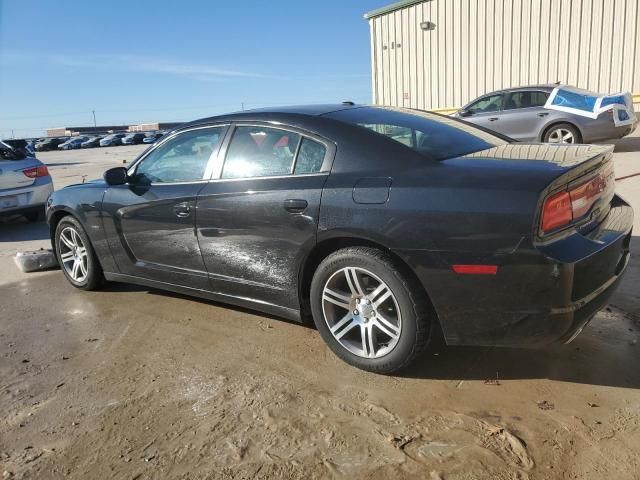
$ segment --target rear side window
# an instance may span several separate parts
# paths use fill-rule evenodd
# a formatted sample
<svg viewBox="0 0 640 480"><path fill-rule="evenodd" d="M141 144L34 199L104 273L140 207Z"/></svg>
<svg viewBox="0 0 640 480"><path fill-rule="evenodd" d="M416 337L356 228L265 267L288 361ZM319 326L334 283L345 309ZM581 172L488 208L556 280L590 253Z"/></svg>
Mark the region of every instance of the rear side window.
<svg viewBox="0 0 640 480"><path fill-rule="evenodd" d="M541 107L545 105L550 93L539 91L519 91L507 94L507 96L504 108L505 110L525 108L536 107Z"/></svg>
<svg viewBox="0 0 640 480"><path fill-rule="evenodd" d="M320 143L303 137L298 154L294 171L294 174L307 174L320 172L323 164L326 152L326 147Z"/></svg>
<svg viewBox="0 0 640 480"><path fill-rule="evenodd" d="M301 138L298 134L278 129L248 126L238 126L235 131L227 152L222 174L222 178L243 178L286 175L291 174L293 168L294 158Z"/></svg>
<svg viewBox="0 0 640 480"><path fill-rule="evenodd" d="M407 110L388 108L361 107L335 111L325 116L365 128L385 136L435 160L442 160L468 154L496 146L509 143L508 141L468 124L452 118L414 110Z"/></svg>

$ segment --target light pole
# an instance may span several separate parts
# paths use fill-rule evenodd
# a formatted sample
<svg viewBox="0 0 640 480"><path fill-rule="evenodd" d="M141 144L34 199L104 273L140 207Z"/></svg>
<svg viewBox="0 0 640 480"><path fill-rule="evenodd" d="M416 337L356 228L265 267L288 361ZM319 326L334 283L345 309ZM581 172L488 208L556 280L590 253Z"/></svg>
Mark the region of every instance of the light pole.
<svg viewBox="0 0 640 480"><path fill-rule="evenodd" d="M94 127L95 128L97 126L96 121L95 110L92 110L93 117Z"/></svg>

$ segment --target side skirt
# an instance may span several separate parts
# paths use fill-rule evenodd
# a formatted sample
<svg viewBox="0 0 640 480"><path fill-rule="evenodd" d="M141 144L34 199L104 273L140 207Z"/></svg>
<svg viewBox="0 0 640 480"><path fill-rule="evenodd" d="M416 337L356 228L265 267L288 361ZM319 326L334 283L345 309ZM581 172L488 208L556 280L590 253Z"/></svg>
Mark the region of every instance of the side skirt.
<svg viewBox="0 0 640 480"><path fill-rule="evenodd" d="M104 272L106 280L111 281L127 283L164 290L186 295L238 306L282 317L297 322L302 322L300 311L298 310L285 307L244 297L239 297L163 282L124 274Z"/></svg>

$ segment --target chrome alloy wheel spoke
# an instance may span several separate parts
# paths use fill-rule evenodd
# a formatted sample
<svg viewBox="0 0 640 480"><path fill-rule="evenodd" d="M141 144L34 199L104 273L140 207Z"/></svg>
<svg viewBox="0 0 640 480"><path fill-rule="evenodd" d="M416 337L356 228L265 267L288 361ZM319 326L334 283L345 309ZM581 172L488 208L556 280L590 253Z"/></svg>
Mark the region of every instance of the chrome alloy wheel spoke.
<svg viewBox="0 0 640 480"><path fill-rule="evenodd" d="M345 267L332 275L325 285L322 296L322 306L325 321L331 333L340 345L355 355L366 358L379 358L389 353L396 345L400 337L401 329L401 317L397 301L388 285L373 273L358 267Z"/></svg>
<svg viewBox="0 0 640 480"><path fill-rule="evenodd" d="M77 282L81 282L85 280L88 274L88 253L78 232L73 227L67 227L60 233L59 252L62 266L70 277Z"/></svg>

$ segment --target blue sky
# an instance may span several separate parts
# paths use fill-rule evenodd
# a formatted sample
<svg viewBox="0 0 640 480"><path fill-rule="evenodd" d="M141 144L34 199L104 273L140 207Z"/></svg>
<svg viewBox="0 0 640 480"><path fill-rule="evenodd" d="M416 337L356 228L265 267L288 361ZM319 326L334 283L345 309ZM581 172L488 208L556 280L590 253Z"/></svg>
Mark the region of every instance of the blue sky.
<svg viewBox="0 0 640 480"><path fill-rule="evenodd" d="M56 1L0 0L0 138L31 136L41 135L46 127L92 125L92 112L95 108L98 124L125 124L156 121L181 121L240 109L243 102L247 108L284 104L334 102L348 99L358 102L371 102L369 28L362 14L391 2L383 0L267 0L95 1L60 0Z"/></svg>

